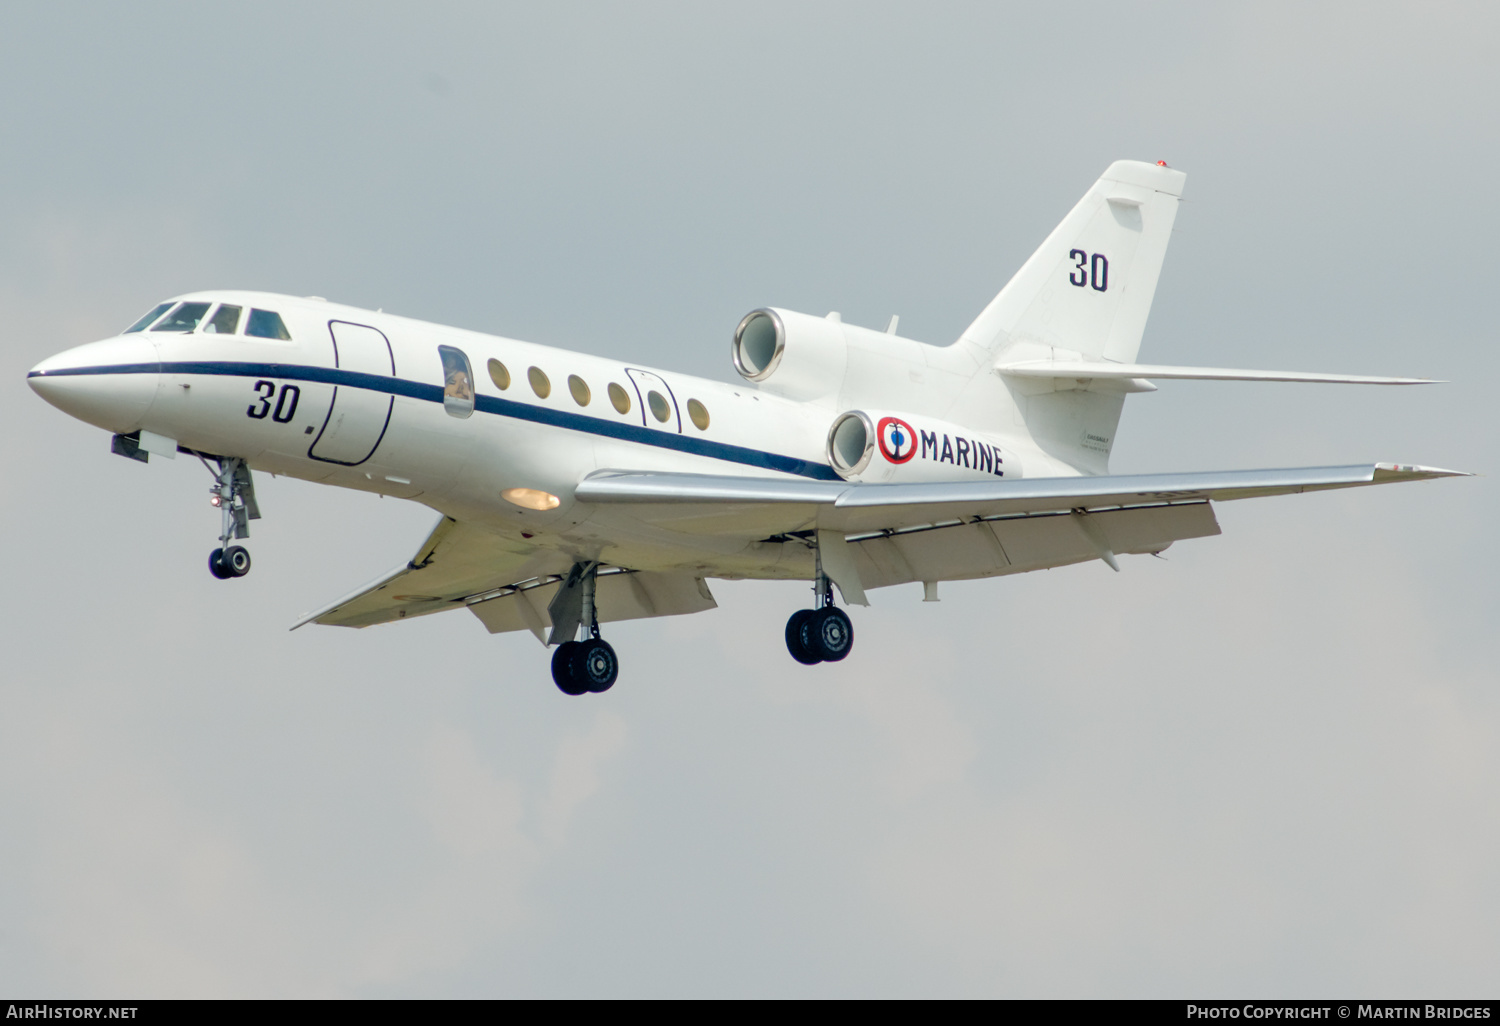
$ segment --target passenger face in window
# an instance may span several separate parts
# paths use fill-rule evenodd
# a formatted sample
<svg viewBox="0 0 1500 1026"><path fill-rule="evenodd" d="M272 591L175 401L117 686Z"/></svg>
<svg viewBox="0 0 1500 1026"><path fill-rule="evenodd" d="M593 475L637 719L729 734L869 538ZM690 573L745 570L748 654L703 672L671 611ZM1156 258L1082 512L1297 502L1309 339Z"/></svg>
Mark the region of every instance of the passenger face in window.
<svg viewBox="0 0 1500 1026"><path fill-rule="evenodd" d="M466 418L473 412L475 400L472 374L468 358L462 351L450 346L439 346L438 350L444 373L443 404L446 412L457 418Z"/></svg>
<svg viewBox="0 0 1500 1026"><path fill-rule="evenodd" d="M473 394L472 387L465 372L461 369L454 369L448 373L445 386L444 396L464 400L471 399Z"/></svg>

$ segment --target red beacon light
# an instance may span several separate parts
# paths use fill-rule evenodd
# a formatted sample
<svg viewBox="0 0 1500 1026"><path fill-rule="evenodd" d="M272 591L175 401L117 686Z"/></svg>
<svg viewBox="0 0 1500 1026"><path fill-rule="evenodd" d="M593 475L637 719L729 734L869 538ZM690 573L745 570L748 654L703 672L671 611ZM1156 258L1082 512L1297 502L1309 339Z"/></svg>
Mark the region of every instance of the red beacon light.
<svg viewBox="0 0 1500 1026"><path fill-rule="evenodd" d="M1159 160L1156 162L1157 166L1163 167L1165 168L1170 166L1163 160Z"/></svg>

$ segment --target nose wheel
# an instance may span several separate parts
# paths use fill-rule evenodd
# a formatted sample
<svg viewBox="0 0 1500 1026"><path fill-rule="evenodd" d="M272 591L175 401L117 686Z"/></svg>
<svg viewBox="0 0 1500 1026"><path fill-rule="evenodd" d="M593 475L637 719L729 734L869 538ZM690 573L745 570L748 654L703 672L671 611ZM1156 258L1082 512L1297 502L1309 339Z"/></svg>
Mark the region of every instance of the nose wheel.
<svg viewBox="0 0 1500 1026"><path fill-rule="evenodd" d="M245 548L231 542L249 536L248 520L260 518L250 470L242 459L231 457L214 457L216 471L200 453L200 458L216 479L210 490L210 503L221 511L220 547L214 549L209 558L209 570L216 579L224 580L246 576L251 569L251 556Z"/></svg>
<svg viewBox="0 0 1500 1026"><path fill-rule="evenodd" d="M251 565L251 556L244 547L236 545L226 548L215 548L209 558L209 568L212 575L221 580L245 576L249 572Z"/></svg>

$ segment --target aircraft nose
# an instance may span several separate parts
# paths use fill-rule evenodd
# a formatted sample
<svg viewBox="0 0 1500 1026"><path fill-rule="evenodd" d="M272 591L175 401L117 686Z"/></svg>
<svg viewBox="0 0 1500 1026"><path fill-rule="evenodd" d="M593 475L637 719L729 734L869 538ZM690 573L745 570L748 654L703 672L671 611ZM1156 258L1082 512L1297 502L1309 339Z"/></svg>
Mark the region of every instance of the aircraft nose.
<svg viewBox="0 0 1500 1026"><path fill-rule="evenodd" d="M32 390L51 404L74 417L115 433L127 433L138 429L155 399L160 380L160 364L155 346L148 340L136 337L119 337L76 347L53 356L34 367L28 374L28 383Z"/></svg>

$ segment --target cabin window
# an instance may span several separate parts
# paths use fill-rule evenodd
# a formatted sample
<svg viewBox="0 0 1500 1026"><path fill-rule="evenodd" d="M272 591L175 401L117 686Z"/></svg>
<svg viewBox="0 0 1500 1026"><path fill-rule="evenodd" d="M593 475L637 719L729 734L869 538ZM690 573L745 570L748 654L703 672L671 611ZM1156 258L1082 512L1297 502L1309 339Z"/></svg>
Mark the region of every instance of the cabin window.
<svg viewBox="0 0 1500 1026"><path fill-rule="evenodd" d="M251 309L245 331L247 336L289 341L291 337L278 313L256 309Z"/></svg>
<svg viewBox="0 0 1500 1026"><path fill-rule="evenodd" d="M591 400L591 393L587 384L578 375L569 375L568 384L571 395L580 406L587 406Z"/></svg>
<svg viewBox="0 0 1500 1026"><path fill-rule="evenodd" d="M622 415L630 413L632 405L630 397L626 390L618 384L611 382L607 389L610 400L615 409Z"/></svg>
<svg viewBox="0 0 1500 1026"><path fill-rule="evenodd" d="M151 330L155 332L192 332L201 320L211 304L204 302L184 302L178 306L165 318Z"/></svg>
<svg viewBox="0 0 1500 1026"><path fill-rule="evenodd" d="M438 346L438 351L442 364L444 377L443 398L444 409L451 417L466 418L472 414L475 402L473 380L469 360L461 350L448 346Z"/></svg>
<svg viewBox="0 0 1500 1026"><path fill-rule="evenodd" d="M173 305L170 301L156 306L147 314L122 333L131 333L143 331Z"/></svg>
<svg viewBox="0 0 1500 1026"><path fill-rule="evenodd" d="M550 382L546 374L538 368L534 366L528 369L528 380L533 390L538 397L544 399L550 395Z"/></svg>
<svg viewBox="0 0 1500 1026"><path fill-rule="evenodd" d="M222 304L204 327L204 333L235 334L242 311L242 307L236 305Z"/></svg>
<svg viewBox="0 0 1500 1026"><path fill-rule="evenodd" d="M511 374L502 362L491 357L488 361L488 372L492 381L499 390L503 391L509 389L511 382Z"/></svg>
<svg viewBox="0 0 1500 1026"><path fill-rule="evenodd" d="M692 423L700 430L707 430L710 420L708 412L703 404L695 399L688 399L687 408Z"/></svg>
<svg viewBox="0 0 1500 1026"><path fill-rule="evenodd" d="M671 411L669 403L659 392L653 390L648 392L647 401L652 414L659 422L665 423L671 418Z"/></svg>

